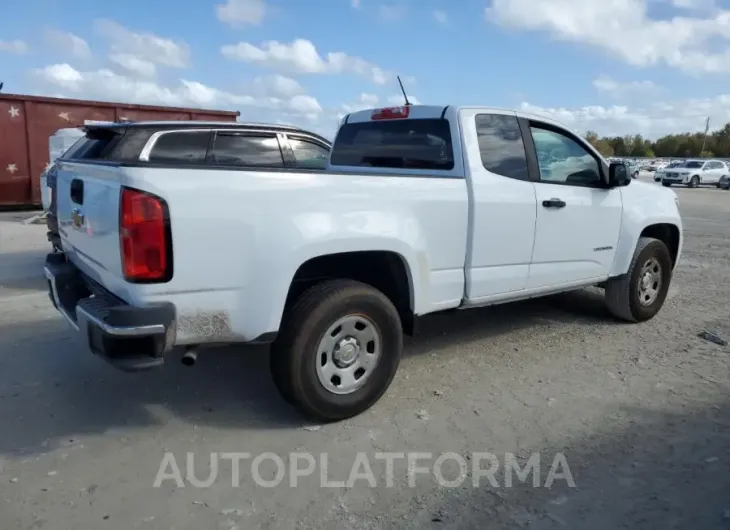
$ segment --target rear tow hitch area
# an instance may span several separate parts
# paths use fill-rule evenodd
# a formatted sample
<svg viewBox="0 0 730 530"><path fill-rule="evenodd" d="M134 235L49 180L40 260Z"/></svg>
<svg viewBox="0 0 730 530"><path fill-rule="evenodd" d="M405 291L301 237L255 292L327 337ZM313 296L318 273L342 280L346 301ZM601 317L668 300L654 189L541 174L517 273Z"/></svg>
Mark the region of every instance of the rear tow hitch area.
<svg viewBox="0 0 730 530"><path fill-rule="evenodd" d="M175 307L169 303L162 303L141 307L133 306L115 296L88 278L71 262L67 260L64 251L47 255L44 271L48 281L49 295L54 305L82 338L90 350L117 368L124 371L137 371L149 369L163 364L165 354L171 350L175 336Z"/></svg>

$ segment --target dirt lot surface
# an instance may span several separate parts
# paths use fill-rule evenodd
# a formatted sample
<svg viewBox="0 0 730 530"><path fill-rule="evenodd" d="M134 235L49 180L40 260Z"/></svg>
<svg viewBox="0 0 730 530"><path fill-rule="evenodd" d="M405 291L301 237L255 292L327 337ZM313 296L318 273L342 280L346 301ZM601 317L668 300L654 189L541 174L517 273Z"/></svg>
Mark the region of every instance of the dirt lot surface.
<svg viewBox="0 0 730 530"><path fill-rule="evenodd" d="M697 337L704 328L730 338L730 191L678 189L685 224L685 249L667 304L656 319L641 325L618 324L606 314L599 291L586 290L540 300L429 317L417 339L411 340L391 390L372 410L343 424L308 426L279 399L268 374L266 349L223 349L203 351L194 369L170 361L162 370L133 375L117 372L79 347L79 341L48 303L41 266L48 246L42 226L22 225L14 215L0 215L0 529L110 529L211 530L226 529L376 529L385 528L444 529L709 529L730 528L730 349ZM439 485L433 469L437 456L446 452L458 453L467 465L468 478L454 488ZM289 453L313 453L316 470L292 488ZM417 463L428 470L419 476L408 471L407 458L395 459L390 485L382 453L432 453ZM540 457L538 488L510 472L508 452L522 467ZM250 460L269 451L279 456L287 467L279 484L268 489L260 483L276 479L276 463L268 457L255 475ZM482 476L475 488L473 468L489 452L499 466L492 482ZM344 486L331 482L347 481L358 459L370 465L375 485L362 478ZM182 488L170 477L154 487L165 454L171 455L164 469L172 473L176 463L185 482ZM235 487L231 460L221 458L222 453L248 452ZM456 479L458 467L453 458L441 468L446 479ZM210 487L199 484L211 471L211 452L219 465ZM187 470L186 453L194 455ZM331 483L322 488L322 474Z"/></svg>

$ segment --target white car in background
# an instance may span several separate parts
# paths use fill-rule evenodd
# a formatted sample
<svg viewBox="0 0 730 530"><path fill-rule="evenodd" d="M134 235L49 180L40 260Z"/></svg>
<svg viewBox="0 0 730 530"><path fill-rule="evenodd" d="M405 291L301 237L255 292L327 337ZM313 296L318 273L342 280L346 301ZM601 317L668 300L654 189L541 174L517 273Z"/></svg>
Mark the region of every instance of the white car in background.
<svg viewBox="0 0 730 530"><path fill-rule="evenodd" d="M654 176L654 181L659 183L662 179L664 174L669 170L678 168L682 166L685 162L673 162L663 168L657 169Z"/></svg>
<svg viewBox="0 0 730 530"><path fill-rule="evenodd" d="M718 185L723 177L729 173L728 166L723 162L719 160L689 160L679 167L665 171L662 177L662 185L668 187L674 184L681 184L691 188L695 188L701 185Z"/></svg>
<svg viewBox="0 0 730 530"><path fill-rule="evenodd" d="M49 164L40 177L40 185L43 210L47 213L50 208L52 192L48 180L48 173L52 168L56 160L81 138L85 136L84 130L80 128L61 128L49 137Z"/></svg>

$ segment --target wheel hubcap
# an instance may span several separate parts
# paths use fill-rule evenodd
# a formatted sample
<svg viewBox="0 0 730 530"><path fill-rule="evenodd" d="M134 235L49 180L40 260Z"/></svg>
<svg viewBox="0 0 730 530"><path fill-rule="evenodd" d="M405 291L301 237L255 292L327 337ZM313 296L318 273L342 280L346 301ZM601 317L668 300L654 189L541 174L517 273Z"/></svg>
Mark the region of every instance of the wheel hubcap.
<svg viewBox="0 0 730 530"><path fill-rule="evenodd" d="M354 392L363 386L374 370L380 358L381 352L381 338L377 326L368 318L363 315L349 315L339 319L330 326L323 336L319 344L316 365L317 376L321 384L329 391L335 394L348 394Z"/></svg>
<svg viewBox="0 0 730 530"><path fill-rule="evenodd" d="M650 258L642 267L639 277L639 300L642 305L651 305L656 300L662 285L661 266L656 258Z"/></svg>

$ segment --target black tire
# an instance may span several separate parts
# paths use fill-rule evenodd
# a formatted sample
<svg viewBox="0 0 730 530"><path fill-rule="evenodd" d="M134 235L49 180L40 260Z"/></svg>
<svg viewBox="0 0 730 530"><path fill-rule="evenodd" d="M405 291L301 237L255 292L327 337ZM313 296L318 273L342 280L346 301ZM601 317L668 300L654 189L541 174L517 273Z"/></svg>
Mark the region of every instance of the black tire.
<svg viewBox="0 0 730 530"><path fill-rule="evenodd" d="M605 298L609 311L617 318L631 322L642 322L653 318L660 310L666 299L672 277L672 259L668 248L662 241L647 237L641 237L638 242L627 274L620 277L609 279L606 286ZM641 304L640 296L641 269L651 258L655 258L660 266L661 284L655 300L649 305Z"/></svg>
<svg viewBox="0 0 730 530"><path fill-rule="evenodd" d="M662 182L662 185L665 187L670 187L671 185L671 183L669 182Z"/></svg>
<svg viewBox="0 0 730 530"><path fill-rule="evenodd" d="M303 293L284 316L277 339L271 348L270 361L271 372L276 386L285 400L294 406L304 415L316 421L325 422L339 421L358 415L371 407L380 399L392 382L398 367L403 346L403 335L400 317L393 303L381 292L366 284L350 280L333 280L319 283ZM373 323L378 332L382 345L381 356L363 386L349 394L335 394L324 387L317 374L316 364L320 359L319 344L329 327L339 319L349 315L363 315Z"/></svg>
<svg viewBox="0 0 730 530"><path fill-rule="evenodd" d="M688 182L688 187L691 188L695 188L699 187L700 181L700 177L696 175L691 178L689 184Z"/></svg>

